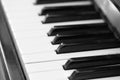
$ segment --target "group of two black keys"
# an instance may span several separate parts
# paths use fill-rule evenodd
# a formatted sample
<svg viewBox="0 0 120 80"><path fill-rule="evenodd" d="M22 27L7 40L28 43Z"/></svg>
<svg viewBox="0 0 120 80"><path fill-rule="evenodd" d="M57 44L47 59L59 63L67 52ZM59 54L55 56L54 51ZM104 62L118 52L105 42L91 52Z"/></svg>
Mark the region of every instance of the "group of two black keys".
<svg viewBox="0 0 120 80"><path fill-rule="evenodd" d="M109 78L113 77L120 76L120 53L118 54L114 54L104 55L85 57L72 58L67 61L63 66L64 70L76 70L67 78L70 80L85 80L94 79Z"/></svg>
<svg viewBox="0 0 120 80"><path fill-rule="evenodd" d="M58 45L59 43L59 47L55 50L57 54L68 53L84 51L95 50L103 49L114 48L120 47L120 41L115 37L113 32L108 28L110 27L107 23L103 22L104 23L99 23L81 24L67 25L63 25L55 26L49 30L48 35L49 36L55 36L54 40L51 43L54 45ZM42 13L38 15L40 15L47 16L45 22L44 20L43 24L53 23L62 22L79 21L96 20L102 19L102 18L98 12L96 10L94 6L94 5L90 4L92 5L77 5L61 6L47 7L43 8Z"/></svg>

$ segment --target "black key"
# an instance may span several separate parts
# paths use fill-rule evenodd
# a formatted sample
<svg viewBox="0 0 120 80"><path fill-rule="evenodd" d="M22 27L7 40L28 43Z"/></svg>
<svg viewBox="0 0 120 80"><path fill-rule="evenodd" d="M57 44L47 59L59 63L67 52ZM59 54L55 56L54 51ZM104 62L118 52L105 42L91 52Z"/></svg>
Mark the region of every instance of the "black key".
<svg viewBox="0 0 120 80"><path fill-rule="evenodd" d="M84 24L80 24L68 25L58 25L53 27L58 28L59 27L70 28L74 28L81 27L81 29L86 29L94 27L94 28L97 27L101 26L101 27L105 26L103 27L107 26L108 28L108 24L106 23L101 23L97 22L99 23L94 23Z"/></svg>
<svg viewBox="0 0 120 80"><path fill-rule="evenodd" d="M100 23L102 24L99 23L97 24L87 24L75 25L63 26L59 27L55 27L51 29L48 33L48 36L55 36L56 34L63 35L63 36L66 35L71 35L84 34L88 34L93 32L97 32L98 30L98 32L103 31L101 32L108 31L109 30L108 25L104 23Z"/></svg>
<svg viewBox="0 0 120 80"><path fill-rule="evenodd" d="M58 34L58 35L63 36L77 35L80 34L87 34L96 33L100 33L100 32L105 33L111 30L108 29L110 28L103 27L105 28L100 27L98 28L85 29L87 30L79 28L53 28L49 31L48 36L53 36L54 34L54 36ZM97 32L97 31L98 31L98 32Z"/></svg>
<svg viewBox="0 0 120 80"><path fill-rule="evenodd" d="M93 79L102 78L109 77L120 76L120 65L113 65L111 66L106 66L94 68L87 70L83 70L85 71L78 70L74 71L70 77L69 76L69 80L84 80Z"/></svg>
<svg viewBox="0 0 120 80"><path fill-rule="evenodd" d="M55 3L65 2L69 2L82 1L91 1L89 0L36 0L36 4L42 4Z"/></svg>
<svg viewBox="0 0 120 80"><path fill-rule="evenodd" d="M89 42L96 40L102 40L108 38L108 39L113 38L115 38L113 34L110 30L98 30L100 31L96 30L97 31L93 30L91 31L89 30L86 32L81 31L81 34L79 31L79 34L73 35L75 34L71 35L67 35L63 36L64 35L60 36L62 35L57 35L51 43L54 44L58 44L63 43L67 44L76 43L82 43L85 42L83 43L87 42L91 41Z"/></svg>
<svg viewBox="0 0 120 80"><path fill-rule="evenodd" d="M93 5L75 5L73 6L60 6L48 7L42 8L44 9L40 12L43 12L39 15L63 15L76 14L76 13L79 14L85 14L89 13L96 12L96 11Z"/></svg>
<svg viewBox="0 0 120 80"><path fill-rule="evenodd" d="M95 12L93 13L84 14L80 14L66 15L50 15L52 16L49 15L46 17L44 21L42 21L43 24L47 23L51 23L62 22L74 21L85 20L97 19L101 19L101 15L100 17L99 13Z"/></svg>
<svg viewBox="0 0 120 80"><path fill-rule="evenodd" d="M59 54L67 53L76 52L84 51L97 50L105 49L116 48L120 47L120 41L116 39L107 39L105 40L96 40L91 42L85 43L70 44L59 44L61 45L57 48L56 53Z"/></svg>
<svg viewBox="0 0 120 80"><path fill-rule="evenodd" d="M63 64L63 68L66 70L75 69L87 70L85 69L96 67L102 66L106 66L111 65L120 64L120 54L113 54L109 55L95 56L85 57L73 58L69 59L65 64L64 66Z"/></svg>

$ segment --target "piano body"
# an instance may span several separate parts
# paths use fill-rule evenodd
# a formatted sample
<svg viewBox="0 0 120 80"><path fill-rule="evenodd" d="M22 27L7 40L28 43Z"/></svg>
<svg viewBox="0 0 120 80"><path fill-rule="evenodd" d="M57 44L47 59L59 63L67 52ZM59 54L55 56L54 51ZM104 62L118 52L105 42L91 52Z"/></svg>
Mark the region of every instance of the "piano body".
<svg viewBox="0 0 120 80"><path fill-rule="evenodd" d="M37 1L31 0L1 0L0 3L0 80L120 80L120 46L119 42L120 34L120 1L118 0L60 0L35 0Z"/></svg>

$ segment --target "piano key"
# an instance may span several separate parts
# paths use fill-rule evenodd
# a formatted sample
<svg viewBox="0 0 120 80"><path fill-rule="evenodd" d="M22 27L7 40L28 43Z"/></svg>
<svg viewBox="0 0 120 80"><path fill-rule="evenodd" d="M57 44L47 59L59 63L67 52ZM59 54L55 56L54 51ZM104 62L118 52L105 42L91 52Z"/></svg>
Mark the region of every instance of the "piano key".
<svg viewBox="0 0 120 80"><path fill-rule="evenodd" d="M66 62L66 60L60 60L60 61L58 60L58 61L48 61L48 62L41 62L40 64L39 62L37 63L36 61L35 63L26 64L25 66L27 70L27 72L28 74L36 74L36 73L39 73L40 74L41 73L42 75L41 76L44 74L45 71L47 76L47 73L49 73L50 71L51 75L53 75L53 73L54 71L58 73L62 73L61 75L57 74L58 76L65 77L66 76L66 78L72 74L74 70L64 71L64 69L62 68L62 64ZM64 74L64 76L62 74ZM55 75L55 73L54 74ZM50 75L50 74L49 74ZM61 75L62 75L62 76ZM40 79L40 78L39 79Z"/></svg>
<svg viewBox="0 0 120 80"><path fill-rule="evenodd" d="M25 53L21 53L22 58L24 63L27 64L37 62L51 61L52 59L52 61L55 60L67 60L71 58L80 57L94 56L103 55L111 54L115 54L120 52L120 48L114 48L110 49L106 49L100 50L88 51L80 52L76 52L69 54L59 54L61 55L57 54L56 53L56 52L52 50L50 51L37 52Z"/></svg>
<svg viewBox="0 0 120 80"><path fill-rule="evenodd" d="M63 70L64 71L63 67L62 66L63 64L67 62L67 60L54 60L52 61L53 60L49 61L37 62L30 63L25 65L26 68L28 73L42 72L45 71L58 70Z"/></svg>
<svg viewBox="0 0 120 80"><path fill-rule="evenodd" d="M80 24L78 25L83 24L91 24L98 23L102 23L106 22L102 19L89 19L91 20L87 20L75 21L63 22L54 23L44 24L45 25L52 25L53 28L53 26L57 26L62 25L60 26L65 25L73 25Z"/></svg>
<svg viewBox="0 0 120 80"><path fill-rule="evenodd" d="M73 21L84 20L97 19L101 19L100 15L99 14L95 12L95 13L81 14L65 15L47 15L43 21L42 22L43 24L48 23L62 22Z"/></svg>
<svg viewBox="0 0 120 80"><path fill-rule="evenodd" d="M57 27L70 28L76 28L80 27L79 25L81 25L81 28L83 29L86 28L84 29L89 28L97 26L96 27L102 26L101 27L105 26L104 27L108 25L106 22L105 23L103 19L102 18L103 21L98 21L98 23L96 19L96 21L93 22L95 23L90 22L91 23L80 24L76 24L66 25L56 25L53 27L57 28ZM82 27L82 26L86 26L84 27ZM90 21L86 21L88 22ZM98 18L98 20L99 20L99 19Z"/></svg>
<svg viewBox="0 0 120 80"><path fill-rule="evenodd" d="M44 8L47 7L45 8L49 7L54 8L52 7L57 7L61 6L62 7L73 6L77 5L75 6L83 6L87 5L85 6L93 4L92 3L92 2L88 0L86 1L81 1L69 2L65 3L67 2L63 3L56 3L46 4L42 5L42 9L40 4L40 8L39 15L42 14L43 10L43 8ZM45 19L44 17L43 21ZM38 6L38 8L39 8L39 7Z"/></svg>
<svg viewBox="0 0 120 80"><path fill-rule="evenodd" d="M102 40L100 41L105 40L111 39L116 37L112 36L114 35L109 34L106 34L102 35L96 35L98 36L94 35L89 37L77 37L79 38L75 37L77 38L68 39L68 41L66 40L64 40L60 43L69 44L73 44L80 43L85 44L89 43L87 44L94 42L98 40Z"/></svg>
<svg viewBox="0 0 120 80"><path fill-rule="evenodd" d="M103 78L93 79L89 79L92 80L119 80L120 78L120 76L116 76L114 77L109 77Z"/></svg>
<svg viewBox="0 0 120 80"><path fill-rule="evenodd" d="M73 0L51 0L53 1L43 0L37 0L36 3L37 4L43 4L54 3L67 2L73 2ZM88 0L74 0L75 1L90 1Z"/></svg>
<svg viewBox="0 0 120 80"><path fill-rule="evenodd" d="M98 40L102 39L100 40L107 38L111 39L109 38L114 38L116 37L112 34L114 33L110 33L112 32L108 30L104 30L100 31L102 30L98 31L96 29L97 32L90 31L86 32L84 32L84 31L79 34L75 35L56 35L53 40L52 43L53 44L58 44L63 43L67 44L76 43L81 43L83 42L86 43L84 42L88 43L90 41L94 42L92 41L94 40Z"/></svg>
<svg viewBox="0 0 120 80"><path fill-rule="evenodd" d="M70 74L68 72L60 71L54 70L56 71L51 71L41 72L33 73L29 74L30 80L40 80L44 79L45 80L50 80L48 79L53 80L69 80L67 76L65 75ZM57 75L56 76L56 74L57 74Z"/></svg>
<svg viewBox="0 0 120 80"><path fill-rule="evenodd" d="M19 45L19 51L20 49L21 53L25 53L25 54L29 53L33 53L37 52L46 51L47 49L47 51L51 50L55 50L58 46L59 45L52 46L54 45L51 45L50 41L51 43L50 38L42 37L35 37L37 38L33 37L31 40L31 38L27 38L25 39L19 38L19 40L16 40L18 47ZM34 42L33 43L33 41L34 41ZM42 46L41 47L41 45L42 45Z"/></svg>
<svg viewBox="0 0 120 80"><path fill-rule="evenodd" d="M116 76L120 76L119 69L120 71L120 65L116 65L112 66L107 66L103 67L105 66L96 68L86 71L88 70L84 71L81 71L77 70L73 72L73 73L69 78L69 80L78 80L91 79L101 78L108 77Z"/></svg>
<svg viewBox="0 0 120 80"><path fill-rule="evenodd" d="M47 72L43 72L33 73L28 76L30 76L30 80L40 80L44 79L45 80L50 80L48 79L53 80L70 80L66 78L68 77L64 76L66 75L61 72L63 71L59 72L61 71L49 71ZM108 77L104 78L92 79L88 79L91 80L119 80L120 78L120 76L116 76L114 77ZM57 74L56 75L56 73L57 73Z"/></svg>
<svg viewBox="0 0 120 80"><path fill-rule="evenodd" d="M103 40L99 41L101 40L97 40L91 43L86 43L88 44L82 43L84 44L80 43L74 44L75 43L71 44L67 44L61 43L59 47L56 49L56 53L59 54L67 53L76 52L83 51L94 50L105 49L112 48L116 48L120 47L119 43L120 43L118 40L114 39L109 39L107 40L108 39L105 40L101 41Z"/></svg>
<svg viewBox="0 0 120 80"><path fill-rule="evenodd" d="M57 3L53 4L55 3L47 4L45 4L41 5L43 4L39 5L34 6L36 5L32 5L32 7L31 6L29 7L34 8L33 10L34 10L35 13L36 11L35 15L36 13L41 14L44 7L52 7L65 6L63 7L68 6L72 6L77 5L75 6L79 5L83 6L81 5L91 5L93 3L90 1L78 1L76 2L69 2L65 3L67 2L63 3ZM31 10L32 10L33 9L31 9Z"/></svg>
<svg viewBox="0 0 120 80"><path fill-rule="evenodd" d="M63 67L65 70L76 69L84 69L92 67L103 66L111 65L120 64L120 59L119 61L120 57L120 54L113 54L111 55L97 56L86 57L80 58L82 57L78 58L72 58L67 61L63 66Z"/></svg>
<svg viewBox="0 0 120 80"><path fill-rule="evenodd" d="M92 3L92 2L88 0L83 0L85 1L78 1L70 2L58 3L54 3L46 4L36 5L34 6L41 6L39 7L44 6L42 9L45 7L52 7L56 6L54 7L63 6L68 6L81 5L81 6L84 5L91 5ZM35 4L35 2L33 3ZM41 13L41 12L40 11L40 13Z"/></svg>
<svg viewBox="0 0 120 80"><path fill-rule="evenodd" d="M96 12L94 6L92 5L74 5L76 6L71 5L69 6L58 6L54 7L56 6L52 7L47 7L43 8L41 12L43 12L38 15L64 15L67 14L65 15L70 14L76 14L76 12L79 13L84 14L92 12Z"/></svg>
<svg viewBox="0 0 120 80"><path fill-rule="evenodd" d="M48 36L55 36L56 34L59 34L59 35L68 35L69 33L70 35L75 34L75 32L80 34L79 32L81 32L79 31L79 32L76 32L77 30L81 30L81 31L87 30L90 31L91 29L98 29L98 30L101 30L101 29L104 30L105 29L105 30L110 28L108 28L108 25L106 23L97 23L97 24L95 23L95 24L93 23L93 24L81 24L81 25L66 25L66 26L63 25L63 26L55 26L54 27L50 29L50 31L47 33L48 34ZM72 33L74 29L75 31L74 33ZM90 30L89 29L90 29ZM72 31L71 30L72 30ZM70 34L71 33L71 34Z"/></svg>

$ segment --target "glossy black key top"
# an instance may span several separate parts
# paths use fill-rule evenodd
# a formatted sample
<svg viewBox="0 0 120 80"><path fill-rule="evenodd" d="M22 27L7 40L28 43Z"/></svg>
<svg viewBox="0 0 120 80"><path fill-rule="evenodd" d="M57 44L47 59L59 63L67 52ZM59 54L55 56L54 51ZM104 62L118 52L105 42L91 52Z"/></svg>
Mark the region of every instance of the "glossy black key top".
<svg viewBox="0 0 120 80"><path fill-rule="evenodd" d="M55 27L51 29L48 33L48 36L55 36L57 34L61 35L65 36L63 35L69 35L67 36L72 35L83 34L87 34L95 32L98 32L102 31L102 32L110 30L109 29L109 28L107 24L103 23L100 24L100 23L96 24L90 24L76 25L71 25L67 26Z"/></svg>
<svg viewBox="0 0 120 80"><path fill-rule="evenodd" d="M36 4L42 4L55 3L59 3L64 2L68 2L81 1L91 1L89 0L36 0Z"/></svg>
<svg viewBox="0 0 120 80"><path fill-rule="evenodd" d="M86 34L97 33L104 32L102 33L107 33L108 30L109 32L109 28L104 27L103 29L102 27L96 28L87 29L75 28L64 28L60 27L62 28L58 27L60 28L53 28L48 32L48 36L53 36L54 34L54 36L58 34L58 35L65 36L75 35L80 34Z"/></svg>
<svg viewBox="0 0 120 80"><path fill-rule="evenodd" d="M62 44L64 43L60 44L61 45L57 48L56 53L59 54L68 53L77 52L84 51L97 50L105 49L116 48L120 47L120 41L116 39L108 39L104 40L97 40L90 42L86 43L82 43L70 44Z"/></svg>
<svg viewBox="0 0 120 80"><path fill-rule="evenodd" d="M84 68L84 70L89 68L103 66L113 65L120 64L120 54L110 54L112 55L107 55L97 56L83 57L73 58L69 59L65 64L64 66L63 64L63 68L66 70L75 69L79 69L83 70Z"/></svg>
<svg viewBox="0 0 120 80"><path fill-rule="evenodd" d="M115 37L111 31L109 30L102 30L96 31L98 30L94 31L96 30L92 31L94 30L90 31L84 32L81 31L81 34L79 31L79 34L73 35L75 34L71 35L63 35L65 36L61 35L57 35L53 40L51 43L54 44L58 44L62 43L69 44L76 43L80 43L85 42L83 43L96 40L102 40L108 38L106 39L114 38L115 38Z"/></svg>
<svg viewBox="0 0 120 80"><path fill-rule="evenodd" d="M84 14L91 13L96 11L93 5L73 5L75 6L71 5L73 6L60 6L48 7L42 8L44 9L40 12L42 13L38 15L63 15L76 14L76 13L79 14Z"/></svg>
<svg viewBox="0 0 120 80"><path fill-rule="evenodd" d="M70 75L69 80L82 80L95 79L109 77L120 76L120 65L112 65L110 66L106 66L94 68L87 70L82 71L84 70L80 71L82 70L77 70L73 72L71 76Z"/></svg>
<svg viewBox="0 0 120 80"><path fill-rule="evenodd" d="M70 28L76 28L80 27L82 29L86 29L94 27L95 28L101 26L101 27L105 26L103 27L107 26L108 28L108 24L104 22L100 23L98 22L97 24L96 22L94 23L83 24L79 24L67 25L60 25L54 26L55 28L59 27Z"/></svg>
<svg viewBox="0 0 120 80"><path fill-rule="evenodd" d="M50 15L46 16L45 20L42 21L43 24L47 23L51 23L62 22L75 21L86 20L97 19L101 19L101 15L100 17L99 13L95 12L93 13L84 14L80 14L66 15Z"/></svg>

